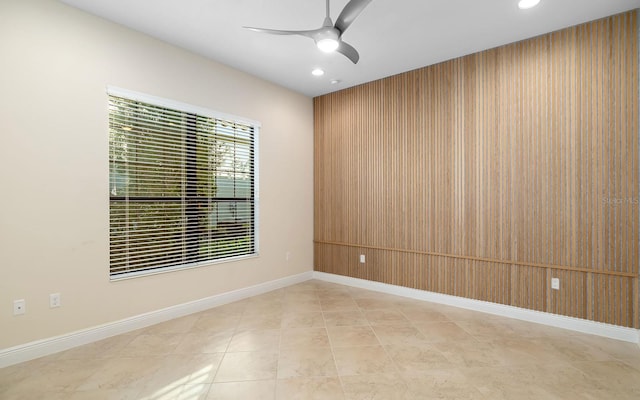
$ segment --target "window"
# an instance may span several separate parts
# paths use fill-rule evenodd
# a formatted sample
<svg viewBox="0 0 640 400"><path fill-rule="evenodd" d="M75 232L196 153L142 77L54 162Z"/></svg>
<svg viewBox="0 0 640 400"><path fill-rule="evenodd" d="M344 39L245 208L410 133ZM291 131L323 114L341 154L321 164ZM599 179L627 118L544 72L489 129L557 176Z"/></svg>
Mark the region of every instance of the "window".
<svg viewBox="0 0 640 400"><path fill-rule="evenodd" d="M110 255L110 277L115 279L196 266L214 261L228 260L257 255L256 198L256 135L260 125L233 117L219 116L208 110L109 87Z"/></svg>

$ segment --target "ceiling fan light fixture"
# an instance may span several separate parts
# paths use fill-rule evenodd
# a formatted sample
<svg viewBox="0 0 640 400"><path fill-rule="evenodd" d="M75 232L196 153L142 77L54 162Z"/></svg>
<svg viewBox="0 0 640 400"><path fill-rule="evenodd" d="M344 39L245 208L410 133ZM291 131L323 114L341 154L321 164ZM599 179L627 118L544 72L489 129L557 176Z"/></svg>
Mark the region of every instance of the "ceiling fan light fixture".
<svg viewBox="0 0 640 400"><path fill-rule="evenodd" d="M259 32L276 35L294 35L303 36L312 39L320 50L328 53L333 52L337 52L348 58L353 64L357 64L360 57L358 51L352 46L341 39L344 33L363 10L372 0L349 0L340 13L334 25L330 15L330 0L326 0L326 15L323 24L320 28L311 30L285 30L258 28L245 26L244 28Z"/></svg>
<svg viewBox="0 0 640 400"><path fill-rule="evenodd" d="M518 7L521 9L527 9L532 8L539 4L540 0L520 0L518 3Z"/></svg>
<svg viewBox="0 0 640 400"><path fill-rule="evenodd" d="M322 51L328 53L333 52L338 49L339 45L339 43L336 39L330 38L323 38L325 39L321 39L316 42L317 47Z"/></svg>

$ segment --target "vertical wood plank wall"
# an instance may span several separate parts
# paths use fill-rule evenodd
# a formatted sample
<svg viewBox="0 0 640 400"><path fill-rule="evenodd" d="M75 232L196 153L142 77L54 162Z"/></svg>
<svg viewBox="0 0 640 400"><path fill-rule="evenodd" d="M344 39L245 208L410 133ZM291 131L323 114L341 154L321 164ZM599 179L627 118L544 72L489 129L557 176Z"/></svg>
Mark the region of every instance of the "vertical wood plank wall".
<svg viewBox="0 0 640 400"><path fill-rule="evenodd" d="M639 247L638 38L636 12L630 12L315 98L315 270L625 326L640 328L638 284ZM560 278L561 290L551 290L551 277ZM366 254L366 265L359 264L358 254Z"/></svg>

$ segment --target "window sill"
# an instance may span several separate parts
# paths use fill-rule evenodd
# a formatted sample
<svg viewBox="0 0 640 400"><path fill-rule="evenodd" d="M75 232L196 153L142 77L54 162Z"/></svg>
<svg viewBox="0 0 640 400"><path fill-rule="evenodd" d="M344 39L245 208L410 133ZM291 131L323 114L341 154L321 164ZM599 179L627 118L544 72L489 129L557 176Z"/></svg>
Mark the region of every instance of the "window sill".
<svg viewBox="0 0 640 400"><path fill-rule="evenodd" d="M155 275L168 273L187 270L221 264L223 264L242 261L259 257L259 253L253 253L255 254L245 255L217 260L211 260L190 264L154 269L145 271L139 271L128 273L120 274L116 276L110 277L110 282L115 282L133 279Z"/></svg>

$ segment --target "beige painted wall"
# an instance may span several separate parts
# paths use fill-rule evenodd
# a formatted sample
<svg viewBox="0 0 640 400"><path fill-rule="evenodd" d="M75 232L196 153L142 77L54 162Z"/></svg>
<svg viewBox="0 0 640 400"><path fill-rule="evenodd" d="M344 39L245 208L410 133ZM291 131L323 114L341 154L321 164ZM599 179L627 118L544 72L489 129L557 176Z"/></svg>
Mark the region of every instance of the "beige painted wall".
<svg viewBox="0 0 640 400"><path fill-rule="evenodd" d="M313 256L313 111L311 99L51 0L1 0L0 13L0 349L79 330L244 287L312 270ZM239 262L212 265L190 270L110 283L108 276L108 146L106 85L113 85L260 121L260 257ZM12 314L12 300L21 298L27 301L27 314L15 318ZM50 292L62 294L62 308L52 309L47 306ZM291 260L285 261L285 251L291 251Z"/></svg>

